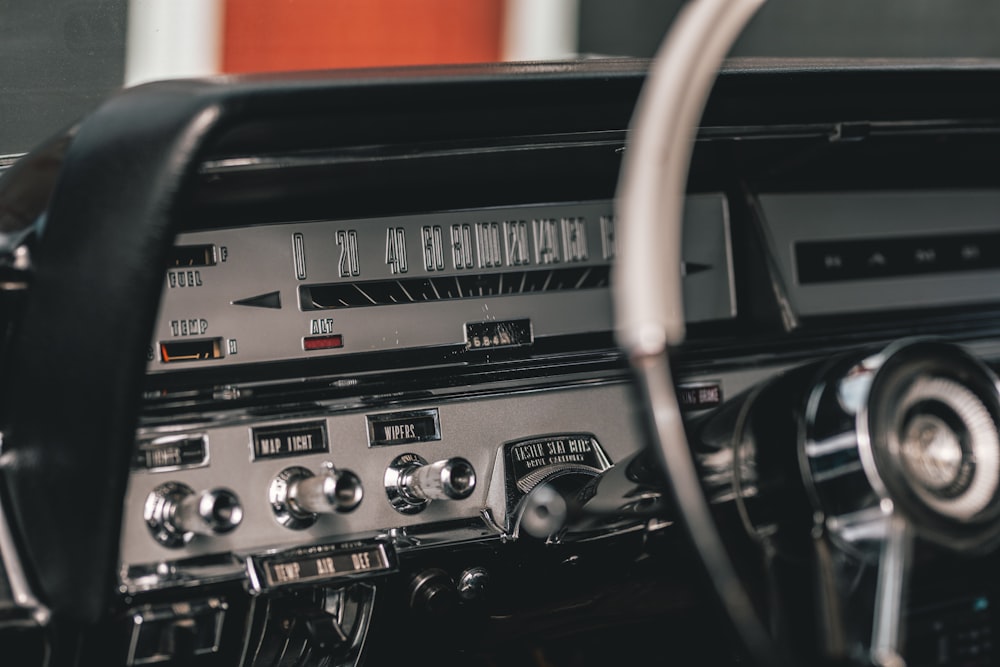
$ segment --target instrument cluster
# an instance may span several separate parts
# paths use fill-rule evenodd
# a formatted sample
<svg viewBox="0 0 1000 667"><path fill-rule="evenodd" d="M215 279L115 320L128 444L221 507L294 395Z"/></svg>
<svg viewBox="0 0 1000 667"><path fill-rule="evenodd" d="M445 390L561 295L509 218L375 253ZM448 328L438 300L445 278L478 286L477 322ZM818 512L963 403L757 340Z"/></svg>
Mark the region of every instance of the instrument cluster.
<svg viewBox="0 0 1000 667"><path fill-rule="evenodd" d="M299 222L193 232L180 235L169 259L160 316L148 352L148 373L299 359L427 348L469 350L531 346L535 339L612 330L608 280L616 249L614 213L611 200L449 212L374 219ZM689 267L690 322L732 317L735 311L727 202L720 194L692 198L688 214L693 221L684 254Z"/></svg>

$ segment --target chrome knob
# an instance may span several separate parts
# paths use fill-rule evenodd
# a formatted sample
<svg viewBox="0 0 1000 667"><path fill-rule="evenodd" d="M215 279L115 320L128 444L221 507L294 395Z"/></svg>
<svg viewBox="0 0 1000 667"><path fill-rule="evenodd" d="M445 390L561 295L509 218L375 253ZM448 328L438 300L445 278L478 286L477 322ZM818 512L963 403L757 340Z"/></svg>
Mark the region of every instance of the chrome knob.
<svg viewBox="0 0 1000 667"><path fill-rule="evenodd" d="M473 602L482 600L487 596L490 580L489 572L483 567L476 566L465 570L461 573L457 585L457 590L459 598L465 602Z"/></svg>
<svg viewBox="0 0 1000 667"><path fill-rule="evenodd" d="M359 477L350 470L335 468L331 463L325 463L318 475L305 468L297 466L286 468L272 481L269 490L269 499L276 518L284 526L295 529L303 529L315 523L319 514L344 513L354 510L360 503L363 497L363 488Z"/></svg>
<svg viewBox="0 0 1000 667"><path fill-rule="evenodd" d="M428 463L420 456L413 454L404 454L395 458L386 470L384 481L387 495L393 507L398 511L405 514L415 513L422 510L430 500L460 500L469 497L476 487L476 472L469 460L459 457L455 457Z"/></svg>
<svg viewBox="0 0 1000 667"><path fill-rule="evenodd" d="M195 535L213 536L229 533L241 523L243 518L243 508L236 494L225 488L207 490L197 493L186 485L176 482L168 482L154 489L147 498L144 510L144 518L154 538L164 546L179 547L191 541Z"/></svg>
<svg viewBox="0 0 1000 667"><path fill-rule="evenodd" d="M427 464L410 466L401 476L400 487L406 495L415 500L460 500L468 497L475 488L476 476L473 466L464 458L456 457Z"/></svg>

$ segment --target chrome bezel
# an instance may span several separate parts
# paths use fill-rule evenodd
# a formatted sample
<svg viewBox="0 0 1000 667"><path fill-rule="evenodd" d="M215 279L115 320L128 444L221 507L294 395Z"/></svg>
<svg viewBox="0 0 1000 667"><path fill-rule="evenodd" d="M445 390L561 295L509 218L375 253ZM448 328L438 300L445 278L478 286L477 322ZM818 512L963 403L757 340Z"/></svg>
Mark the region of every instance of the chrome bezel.
<svg viewBox="0 0 1000 667"><path fill-rule="evenodd" d="M315 524L318 518L317 514L309 512L304 512L294 507L289 498L289 490L293 483L298 480L313 477L313 473L306 468L299 466L293 466L284 469L272 480L268 488L268 499L275 518L280 525L293 530L303 530Z"/></svg>
<svg viewBox="0 0 1000 667"><path fill-rule="evenodd" d="M396 456L386 469L384 475L384 484L387 497L391 506L399 513L408 515L418 513L424 510L429 503L428 499L418 499L406 494L403 485L403 481L407 473L413 469L427 464L426 460L419 456L411 453Z"/></svg>
<svg viewBox="0 0 1000 667"><path fill-rule="evenodd" d="M192 531L179 530L174 524L173 519L176 508L184 498L194 494L194 489L182 483L169 481L155 488L147 497L144 509L144 518L152 536L158 543L169 548L179 548L190 542L194 535Z"/></svg>

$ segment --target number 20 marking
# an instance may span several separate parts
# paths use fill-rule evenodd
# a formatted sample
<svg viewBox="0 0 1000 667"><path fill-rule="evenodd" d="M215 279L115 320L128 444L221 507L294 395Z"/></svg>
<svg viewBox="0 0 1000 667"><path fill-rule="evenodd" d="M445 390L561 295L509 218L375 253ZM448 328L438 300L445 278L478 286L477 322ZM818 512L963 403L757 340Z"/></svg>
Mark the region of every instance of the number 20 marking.
<svg viewBox="0 0 1000 667"><path fill-rule="evenodd" d="M336 233L336 242L340 250L339 259L339 273L340 277L354 277L360 275L357 234L356 230L338 230Z"/></svg>

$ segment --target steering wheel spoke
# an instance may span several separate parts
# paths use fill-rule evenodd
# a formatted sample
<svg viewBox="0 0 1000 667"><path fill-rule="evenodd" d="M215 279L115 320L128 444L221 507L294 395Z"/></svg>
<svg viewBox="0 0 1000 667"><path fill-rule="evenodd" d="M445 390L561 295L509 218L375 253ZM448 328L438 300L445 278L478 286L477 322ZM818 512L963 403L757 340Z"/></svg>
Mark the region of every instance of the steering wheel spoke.
<svg viewBox="0 0 1000 667"><path fill-rule="evenodd" d="M905 662L902 656L905 639L905 619L916 535L914 528L905 517L895 512L890 501L882 506L847 516L821 521L814 530L814 551L816 582L817 629L822 641L822 653L831 663L849 659L882 667L903 667Z"/></svg>
<svg viewBox="0 0 1000 667"><path fill-rule="evenodd" d="M883 520L884 531L879 558L877 581L875 592L872 635L870 654L872 662L879 667L903 667L902 650L905 608L909 584L914 538L913 530L906 520L899 515L891 514Z"/></svg>

